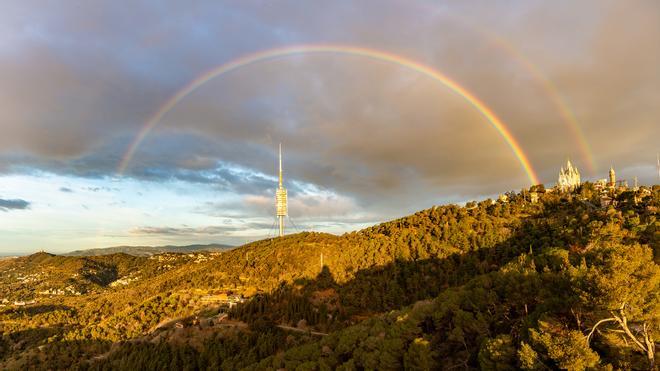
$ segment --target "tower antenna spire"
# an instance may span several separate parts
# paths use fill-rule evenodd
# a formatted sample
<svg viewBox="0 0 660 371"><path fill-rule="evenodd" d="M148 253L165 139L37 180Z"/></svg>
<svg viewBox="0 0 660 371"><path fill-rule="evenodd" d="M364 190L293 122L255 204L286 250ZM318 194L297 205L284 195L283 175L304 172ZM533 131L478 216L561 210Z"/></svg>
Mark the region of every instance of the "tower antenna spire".
<svg viewBox="0 0 660 371"><path fill-rule="evenodd" d="M282 154L282 146L280 142L279 147L279 182L278 187L276 191L276 214L278 219L279 225L279 235L281 238L284 234L284 219L287 214L287 190L283 186Z"/></svg>

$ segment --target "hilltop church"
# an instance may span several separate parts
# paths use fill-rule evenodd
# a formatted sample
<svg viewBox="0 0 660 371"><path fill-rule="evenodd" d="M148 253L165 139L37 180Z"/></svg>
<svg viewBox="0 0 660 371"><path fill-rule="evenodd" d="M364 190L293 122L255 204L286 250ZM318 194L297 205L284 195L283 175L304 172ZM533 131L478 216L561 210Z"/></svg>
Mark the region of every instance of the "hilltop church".
<svg viewBox="0 0 660 371"><path fill-rule="evenodd" d="M568 160L565 168L561 166L556 187L559 191L566 192L571 192L577 189L581 184L581 178L578 169L572 165L572 163ZM627 188L628 186L625 180L616 181L616 174L614 168L611 167L608 174L610 179L600 179L594 182L595 189L602 192L619 188ZM638 190L636 184L634 190Z"/></svg>
<svg viewBox="0 0 660 371"><path fill-rule="evenodd" d="M574 167L571 163L568 159L566 167L567 168L561 167L558 179L557 186L560 190L565 192L574 190L580 186L581 182L580 174L576 167Z"/></svg>

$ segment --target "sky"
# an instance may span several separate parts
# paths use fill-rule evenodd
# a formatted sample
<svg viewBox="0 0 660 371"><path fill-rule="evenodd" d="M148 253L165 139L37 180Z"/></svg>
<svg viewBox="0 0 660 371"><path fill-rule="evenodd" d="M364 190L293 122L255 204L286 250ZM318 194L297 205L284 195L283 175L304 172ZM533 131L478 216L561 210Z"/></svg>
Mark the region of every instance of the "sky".
<svg viewBox="0 0 660 371"><path fill-rule="evenodd" d="M285 184L290 194L288 232L307 230L340 234L406 215L434 205L481 199L528 187L532 182L520 156L524 154L540 183L553 186L560 168L569 158L587 180L603 179L612 165L620 178L645 184L660 183L656 166L660 132L660 4L655 0L607 1L440 1L436 0L284 1L54 1L6 0L0 6L0 255L26 254L41 250L58 253L81 249L123 245L183 245L201 243L239 244L275 235L274 192L277 185L277 146L283 144ZM171 99L206 73L233 62L237 67L202 82L178 99ZM247 64L234 63L264 52L298 47L300 52L253 59ZM510 136L498 131L484 110L496 116ZM311 53L311 46L333 47L338 52ZM441 75L456 85L436 79ZM360 49L371 53L342 52Z"/></svg>

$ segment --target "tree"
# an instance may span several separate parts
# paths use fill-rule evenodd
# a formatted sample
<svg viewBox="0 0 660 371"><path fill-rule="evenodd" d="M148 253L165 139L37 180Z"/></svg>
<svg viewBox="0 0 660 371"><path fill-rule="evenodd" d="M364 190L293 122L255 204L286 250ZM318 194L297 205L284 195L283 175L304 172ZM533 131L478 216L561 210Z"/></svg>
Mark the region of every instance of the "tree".
<svg viewBox="0 0 660 371"><path fill-rule="evenodd" d="M540 321L538 330L534 329L530 329L532 342L538 347L544 350L545 357L559 368L574 371L582 371L597 365L600 359L597 353L592 350L589 346L586 339L581 332L573 330L568 330L561 325L553 322Z"/></svg>
<svg viewBox="0 0 660 371"><path fill-rule="evenodd" d="M506 371L511 370L515 370L516 358L516 348L510 335L506 334L502 334L493 338L486 339L483 344L479 352L478 358L481 369L486 370Z"/></svg>
<svg viewBox="0 0 660 371"><path fill-rule="evenodd" d="M653 260L653 254L650 248L636 244L631 246L616 244L609 247L599 248L589 254L588 262L592 263L591 268L581 267L573 273L576 283L577 293L582 300L582 307L592 315L593 323L586 337L591 342L597 333L601 331L622 333L625 338L629 340L632 347L645 355L651 368L655 365L655 339L658 335L660 319L660 268ZM604 337L599 341L608 341Z"/></svg>

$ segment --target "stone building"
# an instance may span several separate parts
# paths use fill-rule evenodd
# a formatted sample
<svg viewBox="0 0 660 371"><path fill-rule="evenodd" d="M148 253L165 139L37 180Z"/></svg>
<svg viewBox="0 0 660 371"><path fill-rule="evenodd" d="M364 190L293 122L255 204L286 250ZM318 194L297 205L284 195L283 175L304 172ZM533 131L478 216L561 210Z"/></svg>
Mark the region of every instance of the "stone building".
<svg viewBox="0 0 660 371"><path fill-rule="evenodd" d="M569 159L567 162L566 168L562 167L560 171L557 184L557 188L561 191L572 191L576 189L581 183L580 174L576 167L574 167L571 163Z"/></svg>

